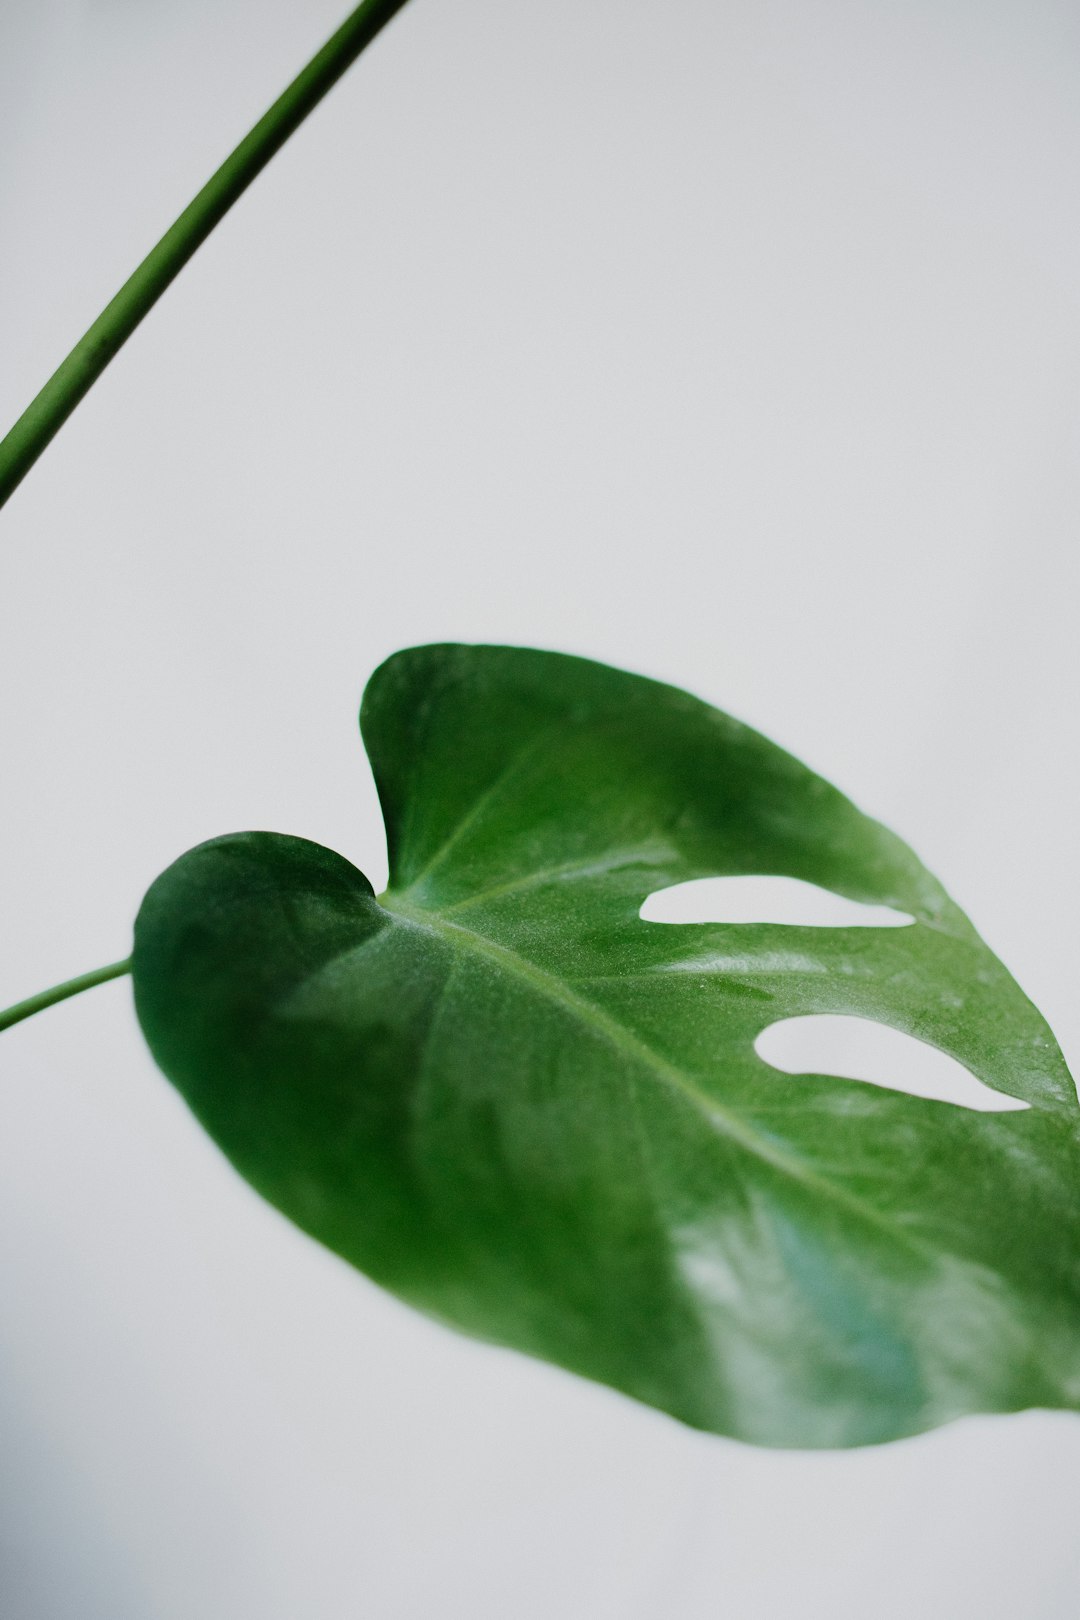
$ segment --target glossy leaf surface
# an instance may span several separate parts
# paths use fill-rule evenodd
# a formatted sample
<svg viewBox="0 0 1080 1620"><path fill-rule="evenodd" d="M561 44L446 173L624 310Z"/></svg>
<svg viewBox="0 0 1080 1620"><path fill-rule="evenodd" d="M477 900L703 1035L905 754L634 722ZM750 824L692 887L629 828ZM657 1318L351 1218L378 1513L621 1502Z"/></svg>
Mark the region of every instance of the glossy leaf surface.
<svg viewBox="0 0 1080 1620"><path fill-rule="evenodd" d="M133 972L139 1017L158 1062L241 1173L280 1210L383 1285L443 1321L602 1381L697 1426L768 1445L831 1446L884 1441L969 1412L1080 1404L1080 1137L1076 1093L1048 1027L962 914L904 844L778 747L679 690L579 659L518 649L437 645L396 654L373 676L361 722L385 815L392 881L380 898L348 860L306 840L262 832L224 837L185 854L150 890L137 922ZM1030 1103L1023 1111L988 1114L840 1078L782 1076L755 1055L754 1039L777 1020L818 1012L854 1014L901 1029L950 1053L988 1085ZM782 874L915 918L907 928L645 923L638 912L651 892L707 875Z"/></svg>

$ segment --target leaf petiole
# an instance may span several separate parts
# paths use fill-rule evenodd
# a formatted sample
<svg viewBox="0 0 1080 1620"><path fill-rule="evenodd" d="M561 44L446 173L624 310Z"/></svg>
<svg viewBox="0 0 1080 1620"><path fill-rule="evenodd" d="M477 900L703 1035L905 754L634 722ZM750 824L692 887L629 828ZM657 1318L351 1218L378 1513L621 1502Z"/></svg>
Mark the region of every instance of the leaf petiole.
<svg viewBox="0 0 1080 1620"><path fill-rule="evenodd" d="M129 973L132 961L128 958L89 972L34 995L0 1012L0 1031L5 1029L61 1001L101 984Z"/></svg>
<svg viewBox="0 0 1080 1620"><path fill-rule="evenodd" d="M113 357L229 209L371 41L402 7L406 0L363 0L233 151L150 252L51 377L0 443L0 507L5 503Z"/></svg>

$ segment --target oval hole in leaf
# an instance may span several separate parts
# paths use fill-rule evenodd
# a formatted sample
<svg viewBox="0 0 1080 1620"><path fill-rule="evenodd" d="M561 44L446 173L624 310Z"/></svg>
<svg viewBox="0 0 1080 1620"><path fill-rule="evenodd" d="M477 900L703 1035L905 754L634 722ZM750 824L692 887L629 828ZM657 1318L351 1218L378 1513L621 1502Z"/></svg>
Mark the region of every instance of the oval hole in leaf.
<svg viewBox="0 0 1080 1620"><path fill-rule="evenodd" d="M813 883L785 876L767 875L739 875L694 879L661 889L648 896L639 913L645 922L674 923L762 923L824 928L909 926L915 921L911 915L885 906L861 903L836 894Z"/></svg>
<svg viewBox="0 0 1080 1620"><path fill-rule="evenodd" d="M812 1014L779 1021L761 1032L754 1048L765 1063L785 1074L805 1077L817 1074L859 1080L888 1089L985 1112L1001 1112L1026 1109L1030 1104L988 1087L951 1056L903 1032L860 1017L828 1014Z"/></svg>

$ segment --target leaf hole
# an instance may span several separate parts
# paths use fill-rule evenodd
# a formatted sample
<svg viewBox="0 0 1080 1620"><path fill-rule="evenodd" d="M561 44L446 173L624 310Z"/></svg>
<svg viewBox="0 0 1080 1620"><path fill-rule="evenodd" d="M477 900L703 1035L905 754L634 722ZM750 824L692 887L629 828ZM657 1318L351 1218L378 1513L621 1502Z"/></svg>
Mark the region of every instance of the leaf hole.
<svg viewBox="0 0 1080 1620"><path fill-rule="evenodd" d="M755 1051L771 1067L792 1076L826 1075L862 1081L894 1091L986 1112L1005 1112L1029 1108L1029 1103L994 1090L975 1076L955 1058L906 1033L866 1019L847 1015L811 1014L778 1021L762 1032L755 1043Z"/></svg>
<svg viewBox="0 0 1080 1620"><path fill-rule="evenodd" d="M639 913L643 921L663 923L760 923L829 928L871 927L876 928L909 926L915 921L911 915L887 906L868 904L848 899L813 883L786 876L765 875L695 878L649 894Z"/></svg>

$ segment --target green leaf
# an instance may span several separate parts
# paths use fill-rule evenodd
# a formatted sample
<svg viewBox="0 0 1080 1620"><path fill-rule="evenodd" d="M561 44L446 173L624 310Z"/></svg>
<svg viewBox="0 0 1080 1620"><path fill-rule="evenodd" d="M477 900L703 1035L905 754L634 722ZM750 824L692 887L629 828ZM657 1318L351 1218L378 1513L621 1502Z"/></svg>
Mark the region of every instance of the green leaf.
<svg viewBox="0 0 1080 1620"><path fill-rule="evenodd" d="M348 860L304 839L254 832L211 841L184 856L152 886L137 920L133 968L139 1018L156 1059L242 1175L300 1226L413 1305L474 1335L549 1359L706 1429L773 1446L842 1446L889 1440L969 1412L1080 1405L1080 1110L1062 1057L1041 1017L913 852L818 777L757 734L680 690L572 657L499 647L436 646L401 652L376 671L365 696L361 723L385 814L392 883L380 898ZM784 1077L755 1055L755 1038L778 1019L818 1012L853 1014L901 1029L951 1054L989 1085L1031 1106L989 1114L845 1079ZM652 891L709 874L782 874L913 916L911 927L834 929L770 924L648 924L638 912Z"/></svg>

